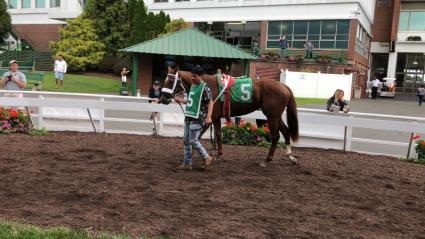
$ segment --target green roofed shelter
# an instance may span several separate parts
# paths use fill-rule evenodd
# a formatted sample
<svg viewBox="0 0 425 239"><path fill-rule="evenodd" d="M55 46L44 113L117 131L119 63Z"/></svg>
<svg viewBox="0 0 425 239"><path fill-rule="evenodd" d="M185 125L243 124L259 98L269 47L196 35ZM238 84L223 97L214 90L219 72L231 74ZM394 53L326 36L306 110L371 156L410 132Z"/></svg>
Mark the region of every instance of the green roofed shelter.
<svg viewBox="0 0 425 239"><path fill-rule="evenodd" d="M255 55L248 53L233 46L193 28L188 28L180 31L151 40L123 49L124 52L157 54L202 57L226 58L237 59L242 59L253 60L258 58Z"/></svg>
<svg viewBox="0 0 425 239"><path fill-rule="evenodd" d="M248 61L257 59L257 56L256 56L220 40L213 37L193 28L187 28L180 31L162 36L121 50L124 52L133 53L133 77L132 92L134 96L136 94L138 74L138 69L141 65L137 56L141 54L176 56L209 58L243 60L244 62L244 72L247 76L249 68L249 64Z"/></svg>

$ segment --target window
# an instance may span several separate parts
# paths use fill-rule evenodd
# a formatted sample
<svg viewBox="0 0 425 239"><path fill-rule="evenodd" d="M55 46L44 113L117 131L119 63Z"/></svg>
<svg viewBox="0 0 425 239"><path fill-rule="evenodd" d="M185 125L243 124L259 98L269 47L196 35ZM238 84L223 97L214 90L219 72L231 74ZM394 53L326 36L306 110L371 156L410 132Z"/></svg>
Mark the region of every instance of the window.
<svg viewBox="0 0 425 239"><path fill-rule="evenodd" d="M399 26L399 31L425 31L425 11L403 11L400 13Z"/></svg>
<svg viewBox="0 0 425 239"><path fill-rule="evenodd" d="M8 8L11 9L17 9L17 0L8 0Z"/></svg>
<svg viewBox="0 0 425 239"><path fill-rule="evenodd" d="M155 3L159 3L168 2L168 0L154 0Z"/></svg>
<svg viewBox="0 0 425 239"><path fill-rule="evenodd" d="M308 39L318 48L331 49L347 49L348 47L350 20L313 20L309 21L302 20L298 21L270 21L268 24L268 29L267 48L278 48L278 40L281 35L285 35L289 43L289 47L294 48L304 48L304 45Z"/></svg>
<svg viewBox="0 0 425 239"><path fill-rule="evenodd" d="M31 0L21 0L21 4L22 8L31 8Z"/></svg>
<svg viewBox="0 0 425 239"><path fill-rule="evenodd" d="M189 2L191 0L175 0L175 2Z"/></svg>
<svg viewBox="0 0 425 239"><path fill-rule="evenodd" d="M390 8L392 4L391 0L378 0L378 2L377 6L380 7L386 8Z"/></svg>
<svg viewBox="0 0 425 239"><path fill-rule="evenodd" d="M358 25L357 32L356 42L355 51L366 58L368 58L367 57L369 53L370 38L368 34L361 25Z"/></svg>
<svg viewBox="0 0 425 239"><path fill-rule="evenodd" d="M425 29L425 12L411 12L410 15L409 30L414 31L424 31Z"/></svg>
<svg viewBox="0 0 425 239"><path fill-rule="evenodd" d="M46 6L45 0L36 0L36 8L45 8Z"/></svg>
<svg viewBox="0 0 425 239"><path fill-rule="evenodd" d="M60 6L60 0L50 0L50 7L53 8L59 8Z"/></svg>

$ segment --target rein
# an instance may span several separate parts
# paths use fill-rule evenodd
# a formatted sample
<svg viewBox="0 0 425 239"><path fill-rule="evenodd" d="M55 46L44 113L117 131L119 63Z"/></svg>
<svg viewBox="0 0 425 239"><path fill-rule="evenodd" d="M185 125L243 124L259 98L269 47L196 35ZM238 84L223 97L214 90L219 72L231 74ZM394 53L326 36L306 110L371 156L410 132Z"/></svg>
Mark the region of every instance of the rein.
<svg viewBox="0 0 425 239"><path fill-rule="evenodd" d="M167 76L173 76L175 80L174 79L174 83L172 89L164 87L163 89L162 87L162 92L168 93L171 95L171 99L172 99L179 105L181 109L183 114L185 113L183 108L180 102L175 100L175 98L178 94L179 95L186 93L186 89L182 83L181 79L178 74L178 70L175 74L168 73ZM178 83L182 89L182 91L175 93L176 88Z"/></svg>

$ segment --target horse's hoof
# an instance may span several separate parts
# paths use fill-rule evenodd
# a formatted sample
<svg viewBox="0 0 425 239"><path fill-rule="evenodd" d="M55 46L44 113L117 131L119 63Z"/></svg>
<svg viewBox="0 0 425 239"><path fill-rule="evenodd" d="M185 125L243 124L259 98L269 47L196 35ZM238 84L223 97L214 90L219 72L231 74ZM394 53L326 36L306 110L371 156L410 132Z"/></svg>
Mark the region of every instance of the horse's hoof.
<svg viewBox="0 0 425 239"><path fill-rule="evenodd" d="M296 165L297 163L297 159L293 156L289 155L289 159L292 165Z"/></svg>
<svg viewBox="0 0 425 239"><path fill-rule="evenodd" d="M262 162L261 161L259 165L261 165L259 166L265 168L267 165L267 163L263 161Z"/></svg>

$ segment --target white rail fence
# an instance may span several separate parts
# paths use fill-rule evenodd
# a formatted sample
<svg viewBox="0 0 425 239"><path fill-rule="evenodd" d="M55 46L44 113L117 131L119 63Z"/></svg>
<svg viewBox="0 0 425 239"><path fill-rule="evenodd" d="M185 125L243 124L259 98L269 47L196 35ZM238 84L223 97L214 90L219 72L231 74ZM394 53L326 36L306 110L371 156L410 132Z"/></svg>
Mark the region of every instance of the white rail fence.
<svg viewBox="0 0 425 239"><path fill-rule="evenodd" d="M91 113L94 130L98 132L144 134L152 134L153 121L148 119L152 112L159 112L159 119L157 123L157 133L164 136L182 136L183 116L181 108L175 104L168 105L148 104L149 98L145 97L132 97L101 95L43 92L20 92L24 94L24 98L0 97L0 106L25 106L32 111L31 116L36 127L54 130L93 131L90 122L89 112ZM321 110L304 109L300 108L298 112L301 138L312 138L316 140L312 146L322 148L329 148L323 143L326 139L340 142L337 148L351 151L353 142L361 142L369 144L376 144L390 146L398 146L405 149L398 153L376 152L381 154L404 155L411 155L412 147L411 135L414 133L425 134L425 119L421 118L389 115L381 115L351 112L347 114L336 114ZM353 137L353 128L405 133L406 137L392 141L385 139L359 138ZM261 111L257 111L242 117L246 119L266 119ZM121 126L125 124L140 124L145 126L134 126L127 129ZM79 122L85 122L85 126L83 127ZM0 91L1 95L7 91ZM57 123L51 125L52 121Z"/></svg>

